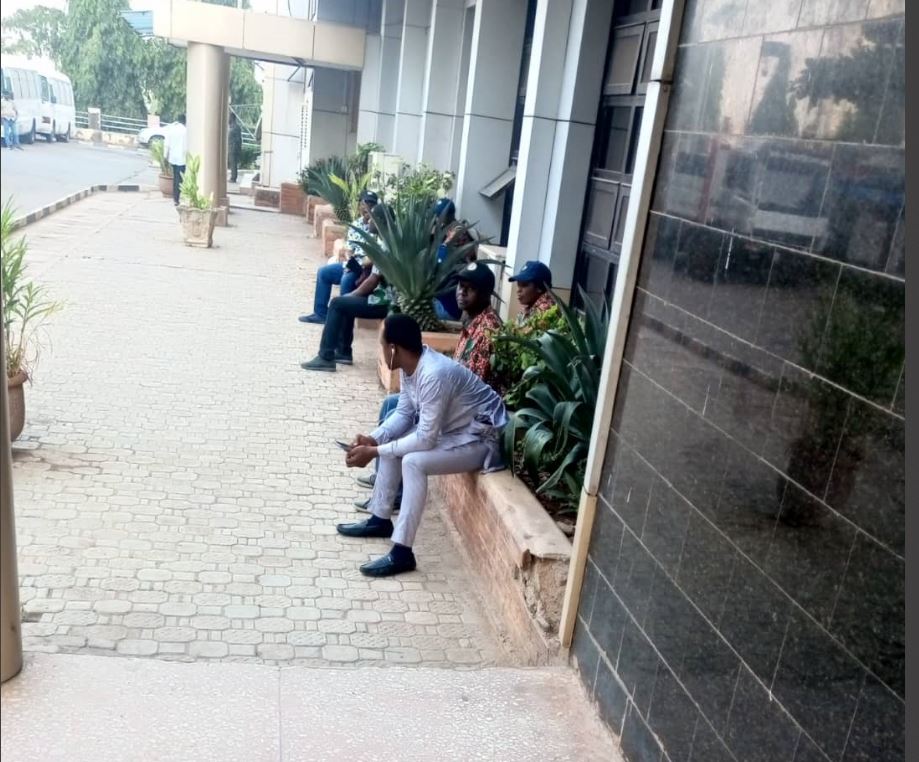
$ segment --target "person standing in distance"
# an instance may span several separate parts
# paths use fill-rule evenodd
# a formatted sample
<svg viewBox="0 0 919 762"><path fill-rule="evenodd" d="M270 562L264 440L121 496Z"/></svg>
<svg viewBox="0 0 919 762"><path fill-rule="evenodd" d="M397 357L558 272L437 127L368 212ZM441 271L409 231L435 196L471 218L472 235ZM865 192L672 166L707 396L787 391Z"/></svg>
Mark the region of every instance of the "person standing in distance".
<svg viewBox="0 0 919 762"><path fill-rule="evenodd" d="M186 114L180 114L175 123L168 128L165 138L165 153L168 163L172 166L173 176L173 195L174 205L178 207L180 200L180 189L186 166L187 146Z"/></svg>
<svg viewBox="0 0 919 762"><path fill-rule="evenodd" d="M241 127L235 113L230 113L229 119L228 138L228 161L231 174L230 183L237 183L239 165L242 148L242 136Z"/></svg>

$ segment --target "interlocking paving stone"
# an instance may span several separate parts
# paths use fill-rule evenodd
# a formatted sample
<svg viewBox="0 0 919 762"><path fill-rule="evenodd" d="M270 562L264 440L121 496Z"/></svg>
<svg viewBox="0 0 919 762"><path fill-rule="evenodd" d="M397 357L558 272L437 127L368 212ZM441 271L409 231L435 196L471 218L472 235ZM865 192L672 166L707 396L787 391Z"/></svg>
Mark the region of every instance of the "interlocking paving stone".
<svg viewBox="0 0 919 762"><path fill-rule="evenodd" d="M339 538L333 524L358 517L350 501L365 494L330 441L373 428L383 394L375 378L376 332L357 330L355 365L330 375L308 375L297 366L316 351L320 330L295 320L311 304L316 270L324 261L302 218L234 212L231 227L216 230L214 250L201 251L184 248L171 203L143 193L93 196L27 228L32 273L66 304L48 327L52 341L27 392L27 427L13 449L21 591L25 611L50 620L24 623L25 648L29 651L114 653L172 658L316 665L390 661L465 667L510 663L487 621L439 512L432 506L418 536L420 570L396 579L367 580L356 567L386 550L386 542Z"/></svg>

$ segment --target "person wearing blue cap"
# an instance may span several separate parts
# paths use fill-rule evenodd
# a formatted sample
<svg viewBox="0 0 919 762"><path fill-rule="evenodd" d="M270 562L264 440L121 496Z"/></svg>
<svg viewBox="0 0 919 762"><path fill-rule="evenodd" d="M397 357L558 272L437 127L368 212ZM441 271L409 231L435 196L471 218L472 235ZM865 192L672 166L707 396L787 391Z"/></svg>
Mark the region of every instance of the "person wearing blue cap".
<svg viewBox="0 0 919 762"><path fill-rule="evenodd" d="M352 255L344 262L334 262L319 268L317 272L317 282L314 294L314 305L313 314L299 316L300 322L315 324L324 324L328 315L328 309L333 286L340 285L340 295L345 296L354 290L361 275L363 251L360 245L360 233L349 227L347 239L347 247ZM360 205L361 219L355 223L366 232L370 232L371 214L378 201L377 193L366 191L362 194Z"/></svg>
<svg viewBox="0 0 919 762"><path fill-rule="evenodd" d="M552 284L552 274L548 266L538 261L527 261L517 275L511 277L509 281L517 284L517 298L522 308L518 314L516 320L517 324L521 325L535 315L550 309L556 302L551 292Z"/></svg>

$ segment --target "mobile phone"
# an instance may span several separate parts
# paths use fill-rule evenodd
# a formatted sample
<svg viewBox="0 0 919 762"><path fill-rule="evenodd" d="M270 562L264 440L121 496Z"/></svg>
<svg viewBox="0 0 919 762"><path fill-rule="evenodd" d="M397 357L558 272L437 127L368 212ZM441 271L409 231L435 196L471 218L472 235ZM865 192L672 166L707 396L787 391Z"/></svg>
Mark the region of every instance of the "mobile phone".
<svg viewBox="0 0 919 762"><path fill-rule="evenodd" d="M335 441L336 445L343 450L347 452L351 450L352 446L341 441Z"/></svg>

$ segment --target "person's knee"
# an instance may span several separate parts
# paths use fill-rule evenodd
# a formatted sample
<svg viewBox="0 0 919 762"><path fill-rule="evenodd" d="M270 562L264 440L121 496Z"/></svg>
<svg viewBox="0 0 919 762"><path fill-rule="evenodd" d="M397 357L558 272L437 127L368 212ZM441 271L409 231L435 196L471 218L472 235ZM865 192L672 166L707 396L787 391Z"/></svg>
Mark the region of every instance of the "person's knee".
<svg viewBox="0 0 919 762"><path fill-rule="evenodd" d="M422 453L410 453L402 458L402 469L403 475L410 473L427 477L426 465L426 461Z"/></svg>

